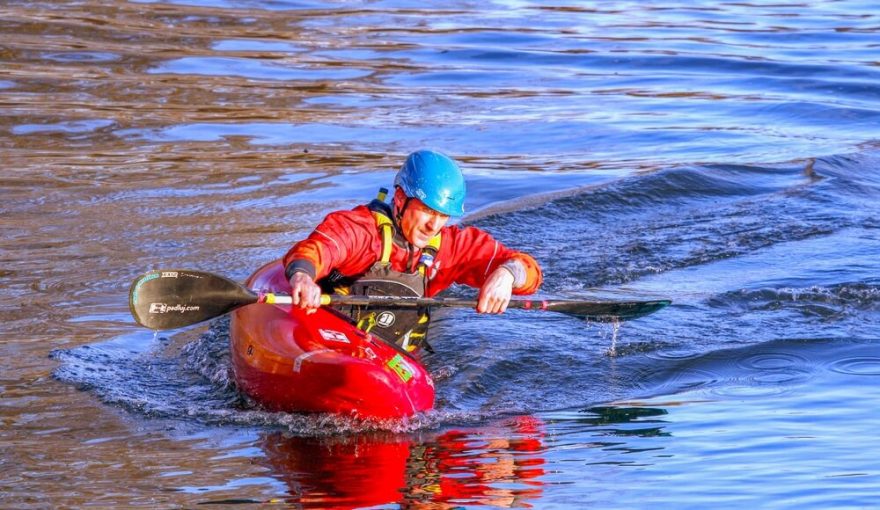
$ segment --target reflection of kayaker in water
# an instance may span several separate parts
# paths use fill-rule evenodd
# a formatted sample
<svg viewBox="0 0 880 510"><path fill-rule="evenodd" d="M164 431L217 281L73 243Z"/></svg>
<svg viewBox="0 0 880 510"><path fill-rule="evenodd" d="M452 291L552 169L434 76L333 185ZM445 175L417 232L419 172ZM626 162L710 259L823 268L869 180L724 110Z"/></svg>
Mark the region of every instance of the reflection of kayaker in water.
<svg viewBox="0 0 880 510"><path fill-rule="evenodd" d="M449 218L462 216L466 188L464 178L458 166L451 158L434 151L422 150L409 155L394 181L395 188L391 205L384 202L386 190L381 190L378 199L349 211L339 211L329 214L307 238L294 245L282 259L292 288L293 304L312 311L319 308L321 292L406 296L433 296L455 283L480 288L477 311L485 313L501 313L505 311L512 294L530 294L536 291L542 280L541 271L536 261L529 255L506 248L487 233L474 227L446 226ZM360 308L349 310L360 327L411 350L424 345L429 318L427 310L381 310Z"/></svg>
<svg viewBox="0 0 880 510"><path fill-rule="evenodd" d="M444 433L431 442L425 455L433 460L439 478L431 489L433 503L477 504L499 507L529 507L527 501L539 498L543 492L544 458L540 455L543 451L543 424L539 418L532 416L521 416L508 419L499 433L488 430L451 430Z"/></svg>

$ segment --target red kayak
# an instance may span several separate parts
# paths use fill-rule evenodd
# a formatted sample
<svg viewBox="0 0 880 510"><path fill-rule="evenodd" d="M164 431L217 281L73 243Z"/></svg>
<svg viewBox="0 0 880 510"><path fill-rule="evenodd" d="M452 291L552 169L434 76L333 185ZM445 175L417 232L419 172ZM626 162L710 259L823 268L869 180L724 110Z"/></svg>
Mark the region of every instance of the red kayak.
<svg viewBox="0 0 880 510"><path fill-rule="evenodd" d="M367 418L402 418L433 408L434 386L429 373L417 359L402 349L380 338L357 329L345 315L325 306L310 315L297 307L273 304L255 304L232 311L231 330L231 357L235 379L240 390L269 410L292 412L330 413ZM289 294L291 289L279 260L262 267L247 280L247 287L258 292Z"/></svg>

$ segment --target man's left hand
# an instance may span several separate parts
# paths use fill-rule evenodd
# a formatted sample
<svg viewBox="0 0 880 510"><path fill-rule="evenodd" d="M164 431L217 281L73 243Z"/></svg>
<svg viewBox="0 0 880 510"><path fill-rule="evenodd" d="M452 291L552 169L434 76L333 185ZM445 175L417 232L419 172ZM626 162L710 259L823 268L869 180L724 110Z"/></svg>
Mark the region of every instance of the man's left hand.
<svg viewBox="0 0 880 510"><path fill-rule="evenodd" d="M477 311L481 313L488 313L499 314L505 312L509 303L511 298L514 280L513 273L502 267L498 267L489 277L481 287L478 300Z"/></svg>

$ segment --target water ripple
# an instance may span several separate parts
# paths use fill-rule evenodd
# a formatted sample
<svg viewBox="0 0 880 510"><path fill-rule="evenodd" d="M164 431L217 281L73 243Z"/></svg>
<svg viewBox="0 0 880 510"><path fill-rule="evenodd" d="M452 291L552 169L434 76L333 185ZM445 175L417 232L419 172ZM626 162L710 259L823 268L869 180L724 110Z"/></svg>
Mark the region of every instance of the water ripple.
<svg viewBox="0 0 880 510"><path fill-rule="evenodd" d="M807 358L793 353L785 352L759 352L737 360L737 365L745 369L764 371L769 370L773 371L793 368L796 366L806 365L809 363Z"/></svg>
<svg viewBox="0 0 880 510"><path fill-rule="evenodd" d="M706 161L783 161L811 154L840 152L874 138L880 92L871 36L875 27L856 2L825 3L820 15L805 16L789 6L724 4L710 9L674 4L663 9L631 1L613 9L495 2L472 6L422 5L417 8L394 2L363 7L259 1L164 3L161 9L135 2L91 6L87 3L13 4L7 13L6 68L21 92L10 98L14 119L39 117L56 124L81 116L104 117L128 130L169 129L181 123L203 121L207 112L221 110L217 117L241 120L259 110L262 118L294 119L303 124L320 121L339 127L370 125L383 118L392 126L474 126L442 137L442 144L466 149L468 153L510 154L510 148L503 143L486 152L487 139L515 137L523 151L561 155L579 165L583 160L652 163ZM439 138L399 129L396 141L410 146ZM349 145L363 139L356 131L340 132L334 142ZM477 143L468 142L482 128L496 134ZM55 83L50 92L18 75ZM262 125L254 139L269 138L275 126ZM395 147L393 141L381 141L381 151ZM117 79L125 86L108 86Z"/></svg>
<svg viewBox="0 0 880 510"><path fill-rule="evenodd" d="M841 374L863 376L880 376L880 357L862 356L857 357L847 358L834 361L828 365L829 370Z"/></svg>

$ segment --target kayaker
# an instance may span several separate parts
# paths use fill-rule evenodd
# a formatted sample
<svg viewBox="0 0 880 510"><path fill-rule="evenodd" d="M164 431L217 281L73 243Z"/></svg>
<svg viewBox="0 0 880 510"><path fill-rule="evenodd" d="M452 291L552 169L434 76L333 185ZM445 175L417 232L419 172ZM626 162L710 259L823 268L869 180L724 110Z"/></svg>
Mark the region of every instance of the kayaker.
<svg viewBox="0 0 880 510"><path fill-rule="evenodd" d="M377 199L348 211L331 212L307 238L295 244L283 258L295 306L310 310L318 309L322 292L430 297L457 283L479 288L477 311L483 313L504 313L512 296L535 293L543 280L539 264L530 255L507 248L481 229L447 224L450 218L464 215L465 181L457 162L445 155L432 150L420 150L409 155L395 178L391 205L385 202L387 191L383 189ZM423 345L429 319L427 311L349 309L361 329L374 332L411 350Z"/></svg>

